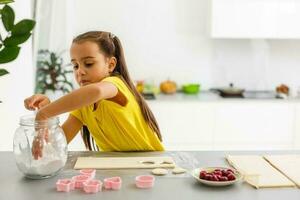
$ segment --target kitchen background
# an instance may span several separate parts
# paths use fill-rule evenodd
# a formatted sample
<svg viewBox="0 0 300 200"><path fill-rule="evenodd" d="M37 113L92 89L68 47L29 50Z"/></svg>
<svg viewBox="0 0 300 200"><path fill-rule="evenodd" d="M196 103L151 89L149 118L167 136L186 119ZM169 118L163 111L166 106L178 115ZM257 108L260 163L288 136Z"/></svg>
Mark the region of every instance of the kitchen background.
<svg viewBox="0 0 300 200"><path fill-rule="evenodd" d="M265 116L256 122L262 122L257 127L271 127L283 120L286 125L275 128L278 132L274 147L281 149L289 149L296 148L295 138L299 138L297 134L298 127L297 122L297 91L300 91L300 28L296 26L300 18L300 3L295 0L239 0L155 0L151 1L143 0L114 0L110 1L98 0L60 0L42 1L18 0L12 5L16 12L16 18L31 18L33 12L37 22L33 39L22 46L21 53L17 60L2 67L9 69L10 74L0 78L0 111L1 135L0 150L12 150L12 144L14 131L18 126L19 117L27 113L23 106L23 100L34 93L37 55L38 50L45 49L55 52L67 51L63 56L66 64L69 60L68 51L72 38L80 33L91 30L105 30L110 31L119 37L122 41L130 72L134 80L144 80L158 86L162 82L168 79L176 82L178 86L189 83L201 83L201 90L198 96L212 88L225 87L232 83L237 87L247 90L269 90L274 91L277 86L283 83L290 87L290 95L292 99L276 101L268 100L256 101L257 105L252 101L232 100L216 105L211 104L215 99L198 100L200 104L190 105L190 97L179 100L173 95L176 100L175 105L170 95L166 101L154 100L149 103L157 115L171 112L163 111L160 107L172 107L175 115L169 116L157 116L163 130L174 130L167 127L180 121L181 126L178 130L194 134L198 133L185 115L193 117L193 123L199 123L201 137L190 137L194 140L205 140L203 134L210 138L205 144L199 144L193 143L193 148L188 148L190 143L183 145L181 149L226 149L222 142L216 143L216 130L233 132L234 127L221 129L216 119L223 121L230 116L223 110L218 110L221 105L228 109L234 120L238 124L237 130L249 130L248 125L243 122L240 116L247 115L255 110L265 110L266 116L259 113L252 113L253 119L256 115ZM262 144L257 148L262 148L265 143L276 134L272 135L273 128L265 131L271 135L264 137L260 142L253 132L257 130L249 131L249 135L253 134L253 143L257 142ZM70 146L71 150L84 149L79 136ZM165 145L170 149L177 145L179 140L184 143L185 137L178 137L178 142L171 139L172 143ZM272 118L277 110L282 117L271 119L270 124L263 120ZM247 103L245 111L230 107L235 105L242 106ZM242 17L229 17L234 11L240 14L245 13ZM187 111L194 111L196 106L200 109L198 115ZM245 143L240 143L236 148L248 147ZM230 145L234 139L224 140ZM166 142L172 136L168 132ZM282 146L278 141L287 141ZM246 138L244 142L251 141L251 138ZM258 28L254 28L254 24L259 24ZM252 118L244 120L250 122ZM237 131L238 135L244 131ZM250 145L249 149L255 147Z"/></svg>

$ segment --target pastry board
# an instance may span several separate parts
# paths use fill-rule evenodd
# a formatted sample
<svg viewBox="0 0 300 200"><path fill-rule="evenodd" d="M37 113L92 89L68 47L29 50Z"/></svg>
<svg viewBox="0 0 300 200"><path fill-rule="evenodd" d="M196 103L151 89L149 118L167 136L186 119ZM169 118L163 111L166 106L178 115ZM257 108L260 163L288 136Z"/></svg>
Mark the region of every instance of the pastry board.
<svg viewBox="0 0 300 200"><path fill-rule="evenodd" d="M78 157L78 158L75 164L74 169L84 169L88 168L99 169L142 169L163 168L173 168L175 167L175 163L172 158L173 157Z"/></svg>
<svg viewBox="0 0 300 200"><path fill-rule="evenodd" d="M262 188L283 187L295 187L295 184L291 181L285 176L276 169L261 156L255 155L228 155L226 158L229 163L243 175L245 181L251 185L257 188Z"/></svg>
<svg viewBox="0 0 300 200"><path fill-rule="evenodd" d="M300 155L267 155L263 157L269 162L277 169L287 177L291 180L299 187L300 187Z"/></svg>

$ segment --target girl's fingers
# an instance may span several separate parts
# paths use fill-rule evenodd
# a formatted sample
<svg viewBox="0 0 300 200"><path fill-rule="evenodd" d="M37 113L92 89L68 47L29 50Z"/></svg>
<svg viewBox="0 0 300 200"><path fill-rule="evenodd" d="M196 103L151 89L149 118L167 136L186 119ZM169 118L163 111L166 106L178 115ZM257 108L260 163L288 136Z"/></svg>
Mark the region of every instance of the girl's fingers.
<svg viewBox="0 0 300 200"><path fill-rule="evenodd" d="M37 97L33 96L30 97L24 100L25 109L26 108L29 110L35 110L36 108L37 107L33 104L35 104L37 100Z"/></svg>
<svg viewBox="0 0 300 200"><path fill-rule="evenodd" d="M32 154L35 160L39 160L37 159L42 158L43 154L43 139L44 141L43 137L41 137L37 136L34 140L32 146Z"/></svg>
<svg viewBox="0 0 300 200"><path fill-rule="evenodd" d="M46 99L43 99L40 103L39 101L38 107L39 109L49 104L50 103L48 99L44 98Z"/></svg>
<svg viewBox="0 0 300 200"><path fill-rule="evenodd" d="M24 104L25 108L27 108L29 110L34 110L39 109L49 104L50 102L50 101L47 96L38 94L36 95L34 95L24 100Z"/></svg>

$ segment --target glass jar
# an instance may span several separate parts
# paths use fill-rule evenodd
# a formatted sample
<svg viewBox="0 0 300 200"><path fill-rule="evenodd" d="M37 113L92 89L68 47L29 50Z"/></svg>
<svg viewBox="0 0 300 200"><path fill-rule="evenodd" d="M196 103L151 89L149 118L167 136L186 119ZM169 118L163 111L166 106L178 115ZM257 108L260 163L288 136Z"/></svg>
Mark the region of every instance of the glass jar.
<svg viewBox="0 0 300 200"><path fill-rule="evenodd" d="M62 129L59 125L59 121L58 117L51 118L47 120L43 121L35 121L35 115L29 115L20 117L20 126L16 129L13 142L13 149L16 163L19 170L24 173L26 177L34 179L41 179L50 177L56 175L65 166L67 159L67 142L64 133ZM33 157L32 148L35 143L35 146L38 139L40 146L41 156L37 158Z"/></svg>

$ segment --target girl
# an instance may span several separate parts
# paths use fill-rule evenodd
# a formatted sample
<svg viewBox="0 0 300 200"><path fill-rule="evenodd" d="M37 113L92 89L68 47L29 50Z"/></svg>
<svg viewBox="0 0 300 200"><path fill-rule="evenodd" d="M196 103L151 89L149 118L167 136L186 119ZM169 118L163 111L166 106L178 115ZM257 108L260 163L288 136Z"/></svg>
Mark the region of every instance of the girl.
<svg viewBox="0 0 300 200"><path fill-rule="evenodd" d="M68 143L75 137L79 130L83 128L82 136L86 147L92 151L93 142L90 137L89 132L96 144L102 151L163 151L162 139L158 125L151 111L144 100L136 89L129 76L122 47L119 39L109 32L93 31L79 35L73 40L70 51L71 60L74 70L75 78L80 88L52 102L44 95L38 94L32 96L24 100L24 104L27 109L32 110L39 109L36 115L36 120L46 120L51 117L67 112L71 112L62 126ZM32 150L35 160L42 156L41 144L34 145Z"/></svg>

